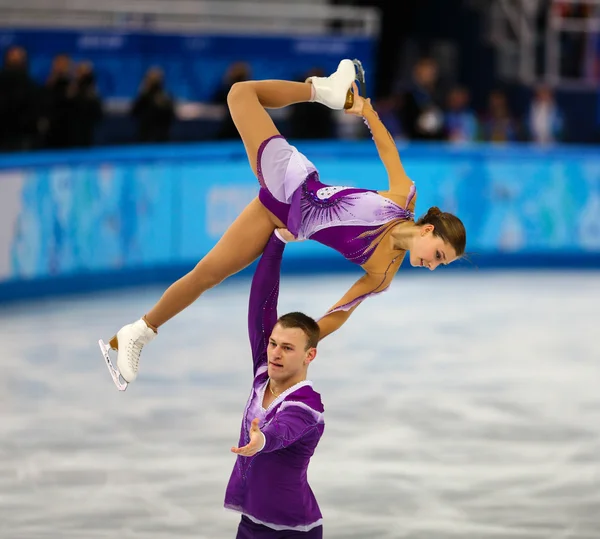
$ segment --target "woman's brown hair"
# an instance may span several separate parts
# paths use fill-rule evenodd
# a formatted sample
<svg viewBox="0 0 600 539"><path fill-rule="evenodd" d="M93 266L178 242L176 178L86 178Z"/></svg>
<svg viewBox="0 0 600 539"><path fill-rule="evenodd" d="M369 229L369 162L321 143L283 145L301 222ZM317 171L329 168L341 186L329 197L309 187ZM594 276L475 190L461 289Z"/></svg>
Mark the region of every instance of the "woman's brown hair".
<svg viewBox="0 0 600 539"><path fill-rule="evenodd" d="M443 212L436 206L429 208L426 214L419 219L415 224L418 226L429 224L434 226L433 234L441 238L446 243L452 246L458 258L464 255L466 246L466 230L461 220L453 214L447 212Z"/></svg>

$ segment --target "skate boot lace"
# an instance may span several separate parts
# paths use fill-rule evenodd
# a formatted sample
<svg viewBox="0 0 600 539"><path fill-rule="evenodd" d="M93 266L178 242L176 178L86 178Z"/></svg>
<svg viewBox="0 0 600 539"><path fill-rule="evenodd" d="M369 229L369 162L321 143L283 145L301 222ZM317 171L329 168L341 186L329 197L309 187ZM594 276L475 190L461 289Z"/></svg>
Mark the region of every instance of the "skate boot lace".
<svg viewBox="0 0 600 539"><path fill-rule="evenodd" d="M139 340L135 340L131 339L129 343L128 356L130 367L133 371L133 372L137 373L138 369L139 361L141 353L144 343Z"/></svg>

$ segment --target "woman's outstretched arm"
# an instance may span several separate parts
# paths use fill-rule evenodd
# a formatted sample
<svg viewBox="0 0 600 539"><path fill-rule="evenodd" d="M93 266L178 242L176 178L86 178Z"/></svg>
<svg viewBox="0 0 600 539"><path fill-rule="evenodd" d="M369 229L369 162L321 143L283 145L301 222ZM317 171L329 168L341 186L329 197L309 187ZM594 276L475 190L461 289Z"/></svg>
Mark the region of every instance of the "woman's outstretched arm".
<svg viewBox="0 0 600 539"><path fill-rule="evenodd" d="M413 183L404 170L395 141L381 120L371 104L370 99L366 99L359 95L356 85L354 85L354 103L352 108L345 111L346 113L362 117L370 130L381 160L385 167L388 175L390 192L402 195L406 194L410 189Z"/></svg>

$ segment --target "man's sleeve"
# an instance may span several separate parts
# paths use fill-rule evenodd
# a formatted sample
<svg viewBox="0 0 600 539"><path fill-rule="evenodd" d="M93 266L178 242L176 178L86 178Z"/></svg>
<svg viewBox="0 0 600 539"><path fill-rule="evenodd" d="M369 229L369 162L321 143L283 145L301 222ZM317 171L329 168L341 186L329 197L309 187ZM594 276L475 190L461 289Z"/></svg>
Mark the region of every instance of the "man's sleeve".
<svg viewBox="0 0 600 539"><path fill-rule="evenodd" d="M287 447L291 445L309 434L320 426L323 422L321 415L305 405L299 403L289 405L285 409L278 412L270 423L261 429L264 437L264 446L259 453L266 453L276 451Z"/></svg>
<svg viewBox="0 0 600 539"><path fill-rule="evenodd" d="M280 236L276 230L268 242L259 261L252 280L248 312L248 330L255 374L259 367L266 362L266 355L269 338L278 317L277 312L277 307L279 292L281 261L285 245L285 241Z"/></svg>

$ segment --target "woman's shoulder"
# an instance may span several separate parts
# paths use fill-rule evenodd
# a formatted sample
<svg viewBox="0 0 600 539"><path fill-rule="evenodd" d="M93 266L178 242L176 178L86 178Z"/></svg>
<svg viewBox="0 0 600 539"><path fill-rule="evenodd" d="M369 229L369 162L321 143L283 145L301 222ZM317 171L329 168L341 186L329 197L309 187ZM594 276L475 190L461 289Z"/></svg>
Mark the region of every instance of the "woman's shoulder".
<svg viewBox="0 0 600 539"><path fill-rule="evenodd" d="M414 212L415 208L416 198L416 190L412 193L409 191L401 193L387 190L385 191L377 191L380 195L391 200L398 205L411 211ZM407 207L407 202L410 197L410 200Z"/></svg>

